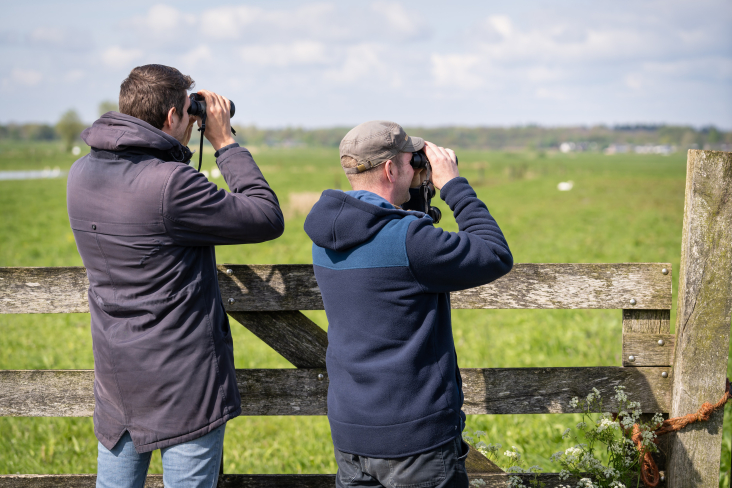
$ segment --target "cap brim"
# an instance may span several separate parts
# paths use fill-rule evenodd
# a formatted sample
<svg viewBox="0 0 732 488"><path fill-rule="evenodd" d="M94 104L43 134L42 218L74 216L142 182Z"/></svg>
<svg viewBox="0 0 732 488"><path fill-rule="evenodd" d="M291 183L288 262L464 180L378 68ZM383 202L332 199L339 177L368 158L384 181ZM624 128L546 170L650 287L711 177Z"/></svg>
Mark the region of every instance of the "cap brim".
<svg viewBox="0 0 732 488"><path fill-rule="evenodd" d="M414 137L408 136L408 137L404 144L400 149L401 152L415 152L419 151L424 148L425 144L423 139L418 137Z"/></svg>

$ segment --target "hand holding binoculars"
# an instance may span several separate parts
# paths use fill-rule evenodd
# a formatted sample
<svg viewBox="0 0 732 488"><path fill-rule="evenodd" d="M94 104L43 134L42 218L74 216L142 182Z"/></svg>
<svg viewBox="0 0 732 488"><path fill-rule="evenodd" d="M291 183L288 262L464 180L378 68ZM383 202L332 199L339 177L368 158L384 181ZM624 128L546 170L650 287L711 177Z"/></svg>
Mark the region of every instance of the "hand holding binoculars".
<svg viewBox="0 0 732 488"><path fill-rule="evenodd" d="M416 171L426 169L426 176L420 187L420 192L425 204L424 212L432 218L435 223L439 223L442 215L439 208L431 206L431 199L435 196L436 192L432 179L432 169L428 158L423 148L422 150L412 153L412 157L410 160L410 164ZM458 163L458 159L455 155L455 162Z"/></svg>
<svg viewBox="0 0 732 488"><path fill-rule="evenodd" d="M200 171L202 163L202 158L203 142L206 125L207 111L207 105L204 96L197 93L191 93L189 96L190 100L190 104L188 108L188 115L199 117L201 121L201 125L199 129L200 135L199 160L198 171ZM235 113L235 103L229 99L230 111L229 117L232 118ZM231 126L231 133L236 136L236 132Z"/></svg>

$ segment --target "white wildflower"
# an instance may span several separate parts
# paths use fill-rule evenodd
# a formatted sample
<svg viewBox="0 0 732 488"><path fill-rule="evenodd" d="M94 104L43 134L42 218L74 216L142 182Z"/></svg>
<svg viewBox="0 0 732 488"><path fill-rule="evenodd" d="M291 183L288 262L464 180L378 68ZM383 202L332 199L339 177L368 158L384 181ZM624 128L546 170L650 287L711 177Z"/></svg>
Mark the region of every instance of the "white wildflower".
<svg viewBox="0 0 732 488"><path fill-rule="evenodd" d="M585 451L582 456L580 463L583 466L585 470L590 471L602 470L603 466L601 462L590 453Z"/></svg>
<svg viewBox="0 0 732 488"><path fill-rule="evenodd" d="M477 487L479 487L486 486L486 482L481 478L479 479L475 479L470 482L470 485Z"/></svg>
<svg viewBox="0 0 732 488"><path fill-rule="evenodd" d="M582 421L576 424L576 428L579 430L585 429L587 425L585 422Z"/></svg>
<svg viewBox="0 0 732 488"><path fill-rule="evenodd" d="M510 476L508 482L508 487L511 488L526 488L521 478L516 476Z"/></svg>
<svg viewBox="0 0 732 488"><path fill-rule="evenodd" d="M596 429L596 433L600 433L607 429L617 428L618 424L615 422L607 418L601 418Z"/></svg>
<svg viewBox="0 0 732 488"><path fill-rule="evenodd" d="M508 450L504 452L504 455L515 460L515 462L519 462L521 458L521 454L517 451L515 446L512 446L512 450Z"/></svg>
<svg viewBox="0 0 732 488"><path fill-rule="evenodd" d="M664 420L662 414L658 413L657 413L653 415L652 424L653 422L654 426L657 426L663 423Z"/></svg>
<svg viewBox="0 0 732 488"><path fill-rule="evenodd" d="M570 428L566 428L562 435L563 440L570 436L568 435L571 433L571 429Z"/></svg>
<svg viewBox="0 0 732 488"><path fill-rule="evenodd" d="M577 408L579 401L578 397L573 397L569 403L570 407L575 408Z"/></svg>
<svg viewBox="0 0 732 488"><path fill-rule="evenodd" d="M572 463L576 462L580 460L582 454L582 450L577 446L573 447L570 447L565 450L565 457L567 463Z"/></svg>
<svg viewBox="0 0 732 488"><path fill-rule="evenodd" d="M599 488L597 487L599 486L592 482L592 480L588 478L583 478L578 482L577 487L580 488Z"/></svg>
<svg viewBox="0 0 732 488"><path fill-rule="evenodd" d="M621 424L626 430L631 428L635 422L633 418L628 416L629 417L623 417L622 421L621 419Z"/></svg>

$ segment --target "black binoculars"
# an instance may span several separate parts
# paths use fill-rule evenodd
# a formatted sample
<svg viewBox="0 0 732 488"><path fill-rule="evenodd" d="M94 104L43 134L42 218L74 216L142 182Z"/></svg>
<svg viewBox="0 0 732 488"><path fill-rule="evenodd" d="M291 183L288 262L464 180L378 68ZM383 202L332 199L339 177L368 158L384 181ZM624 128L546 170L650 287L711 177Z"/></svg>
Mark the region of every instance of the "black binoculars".
<svg viewBox="0 0 732 488"><path fill-rule="evenodd" d="M435 188L431 180L431 167L423 148L422 150L412 153L412 157L410 160L410 165L416 170L427 169L427 178L420 187L420 192L425 204L424 212L432 218L435 223L439 223L441 219L441 211L436 207L431 206L431 200L436 194ZM456 165L458 161L456 155Z"/></svg>
<svg viewBox="0 0 732 488"><path fill-rule="evenodd" d="M193 116L197 116L202 118L206 113L206 105L205 98L197 93L191 93L189 97L191 101L190 105L188 109L188 113ZM235 105L233 101L230 101L230 118L233 118L235 111Z"/></svg>

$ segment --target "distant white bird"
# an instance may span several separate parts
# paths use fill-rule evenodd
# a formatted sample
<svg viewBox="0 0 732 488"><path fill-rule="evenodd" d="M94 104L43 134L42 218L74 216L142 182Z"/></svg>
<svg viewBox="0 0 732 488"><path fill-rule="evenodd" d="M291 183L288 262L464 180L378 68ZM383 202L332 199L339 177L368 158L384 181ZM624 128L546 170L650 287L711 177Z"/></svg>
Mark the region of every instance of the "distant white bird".
<svg viewBox="0 0 732 488"><path fill-rule="evenodd" d="M574 184L572 180L564 182L560 182L557 186L558 191L568 191L572 190Z"/></svg>

